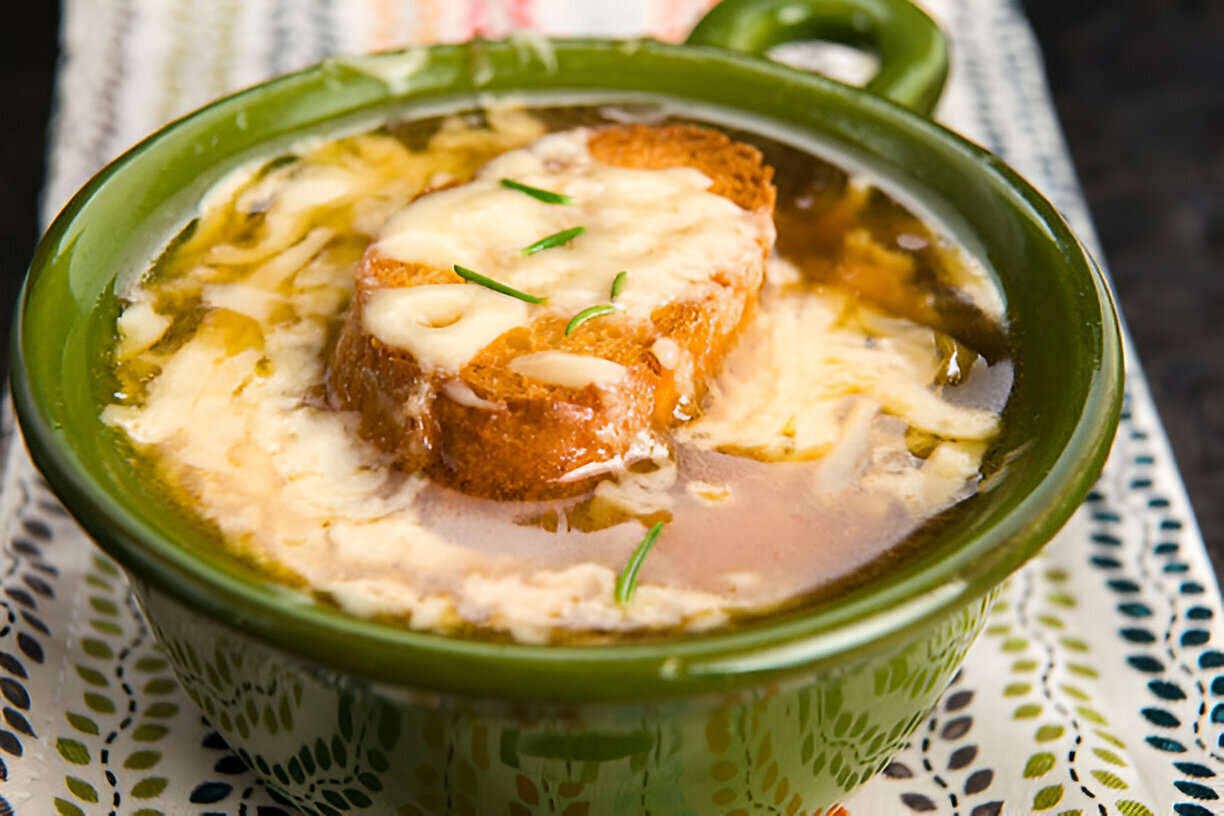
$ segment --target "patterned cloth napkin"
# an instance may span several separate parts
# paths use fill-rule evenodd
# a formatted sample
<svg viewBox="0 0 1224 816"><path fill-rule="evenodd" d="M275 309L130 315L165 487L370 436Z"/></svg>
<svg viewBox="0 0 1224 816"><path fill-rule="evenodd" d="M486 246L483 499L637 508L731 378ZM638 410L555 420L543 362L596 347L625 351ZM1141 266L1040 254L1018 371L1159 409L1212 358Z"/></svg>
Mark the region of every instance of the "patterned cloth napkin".
<svg viewBox="0 0 1224 816"><path fill-rule="evenodd" d="M1130 354L1127 409L1105 473L1087 502L1041 556L1013 577L942 703L889 768L843 803L849 814L1107 813L1203 816L1224 811L1224 616L1217 586L1135 355ZM0 607L0 814L288 814L249 773L179 689L118 569L89 543L43 486L20 443L6 446L0 498ZM504 34L513 28L533 28L548 34L681 39L709 0L456 0L113 0L64 0L63 47L45 212L48 219L89 176L144 134L218 95L335 54ZM1092 247L1093 234L1046 90L1035 43L1015 4L1006 0L924 0L952 38L954 72L936 117L1005 158L1048 196Z"/></svg>

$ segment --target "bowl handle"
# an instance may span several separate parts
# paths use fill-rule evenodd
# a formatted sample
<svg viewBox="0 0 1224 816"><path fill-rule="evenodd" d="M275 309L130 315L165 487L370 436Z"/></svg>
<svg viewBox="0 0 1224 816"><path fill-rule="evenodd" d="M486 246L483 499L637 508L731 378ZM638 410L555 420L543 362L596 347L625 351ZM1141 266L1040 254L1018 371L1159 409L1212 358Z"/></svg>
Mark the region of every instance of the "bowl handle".
<svg viewBox="0 0 1224 816"><path fill-rule="evenodd" d="M945 37L933 20L908 0L723 0L701 19L690 34L685 44L706 45L763 57L770 48L788 42L821 39L872 50L879 55L881 69L863 88L927 116L932 112L944 85L948 68L948 52Z"/></svg>

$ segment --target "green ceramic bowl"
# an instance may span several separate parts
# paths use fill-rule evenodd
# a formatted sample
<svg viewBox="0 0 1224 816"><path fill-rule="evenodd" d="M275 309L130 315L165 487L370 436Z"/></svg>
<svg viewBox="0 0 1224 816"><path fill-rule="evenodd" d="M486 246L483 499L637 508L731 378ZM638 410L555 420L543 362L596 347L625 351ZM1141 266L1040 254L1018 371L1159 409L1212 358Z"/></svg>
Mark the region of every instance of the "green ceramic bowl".
<svg viewBox="0 0 1224 816"><path fill-rule="evenodd" d="M163 129L106 168L72 200L41 241L14 324L13 388L19 418L35 463L85 530L125 568L184 687L245 761L305 812L588 814L796 813L826 806L881 769L935 704L980 626L999 583L1048 541L1078 505L1103 463L1121 407L1121 358L1118 324L1107 284L1053 208L1000 161L924 118L940 91L946 68L944 43L928 19L900 0L733 0L715 9L684 46L578 40L478 42L327 62L224 99ZM535 100L655 98L697 107L713 118L803 144L816 143L921 201L991 266L1006 297L1018 372L999 446L1001 467L943 533L902 566L836 599L740 630L663 643L583 647L544 647L464 641L352 619L262 577L223 554L138 473L98 414L109 392L105 372L119 306L115 294L190 217L202 193L234 167L275 153L305 135L349 132L387 119L467 107L490 93ZM879 52L884 68L864 92L752 57L783 40L815 36L867 44Z"/></svg>

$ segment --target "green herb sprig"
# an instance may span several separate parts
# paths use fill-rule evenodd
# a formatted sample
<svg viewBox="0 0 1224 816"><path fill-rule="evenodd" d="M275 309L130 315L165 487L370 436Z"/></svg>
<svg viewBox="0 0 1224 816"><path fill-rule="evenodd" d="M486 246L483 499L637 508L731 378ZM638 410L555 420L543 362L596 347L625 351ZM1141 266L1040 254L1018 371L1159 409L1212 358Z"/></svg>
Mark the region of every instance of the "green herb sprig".
<svg viewBox="0 0 1224 816"><path fill-rule="evenodd" d="M530 255L540 251L561 246L570 242L583 233L587 229L583 226L576 226L545 237L526 247L521 251L525 255Z"/></svg>
<svg viewBox="0 0 1224 816"><path fill-rule="evenodd" d="M643 563L658 538L663 526L663 522L656 522L635 549L626 566L618 578L615 588L615 601L622 605L628 603L636 587L637 577Z"/></svg>
<svg viewBox="0 0 1224 816"><path fill-rule="evenodd" d="M591 319L624 310L621 306L611 303L599 304L584 309L573 316L567 325L564 334L568 337L580 326ZM622 270L614 279L611 288L610 300L615 300L622 290L627 278L627 272Z"/></svg>
<svg viewBox="0 0 1224 816"><path fill-rule="evenodd" d="M504 177L499 183L504 187L521 192L547 204L573 204L572 198L566 195L533 187Z"/></svg>
<svg viewBox="0 0 1224 816"><path fill-rule="evenodd" d="M545 304L548 298L529 294L515 288L499 282L458 264L454 264L453 269L460 277L470 282L478 284L492 290L531 304Z"/></svg>
<svg viewBox="0 0 1224 816"><path fill-rule="evenodd" d="M582 310L573 316L568 323L564 331L565 336L569 336L582 324L594 318L604 315L616 312L621 311L621 307L611 304L598 304Z"/></svg>
<svg viewBox="0 0 1224 816"><path fill-rule="evenodd" d="M615 277L611 286L610 299L615 300L620 294L626 284L628 275L626 270L621 270Z"/></svg>

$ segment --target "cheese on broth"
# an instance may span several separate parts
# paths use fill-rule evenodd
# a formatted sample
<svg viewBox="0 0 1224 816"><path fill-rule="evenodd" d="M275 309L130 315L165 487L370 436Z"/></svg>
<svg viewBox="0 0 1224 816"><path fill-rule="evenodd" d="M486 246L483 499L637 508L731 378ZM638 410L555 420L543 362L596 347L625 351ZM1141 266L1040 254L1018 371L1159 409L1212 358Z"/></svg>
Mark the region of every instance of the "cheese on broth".
<svg viewBox="0 0 1224 816"><path fill-rule="evenodd" d="M185 508L212 523L228 545L266 567L271 575L309 588L352 614L394 620L412 628L550 642L710 629L810 596L855 574L975 489L983 454L996 432L1010 377L994 294L983 271L894 204L882 222L876 189L790 147L762 144L778 171L781 256L771 260L757 311L696 415L666 440L643 439L635 466L615 468L589 495L559 501L499 502L464 496L392 466L386 454L359 436L357 416L331 408L323 398L326 357L352 296L354 265L371 244L394 259L479 269L489 257L579 223L590 228L592 255L542 252L517 259L509 282L568 314L605 300L618 270L638 270L617 303L644 315L686 285L685 270L721 253L742 251L742 214L733 203L705 191L710 181L694 170L618 170L592 164L573 125L596 120L594 110L487 111L479 121L461 118L409 125L323 143L256 168L211 203L129 292L117 326L116 367L122 387L104 418L126 434ZM470 283L385 290L363 316L378 338L442 368L456 368L500 333L529 320L529 305ZM615 383L619 365L597 358L546 352L517 359L520 374L562 384ZM614 600L616 579L649 526L666 522L628 604ZM544 206L497 184L505 176L570 196L581 204ZM662 367L681 372L686 354L661 340L652 351ZM475 176L477 182L412 201L423 189ZM952 281L956 308L931 307ZM579 158L569 173L553 170L560 155ZM475 393L446 393L450 399L480 407ZM880 287L883 274L910 297Z"/></svg>

